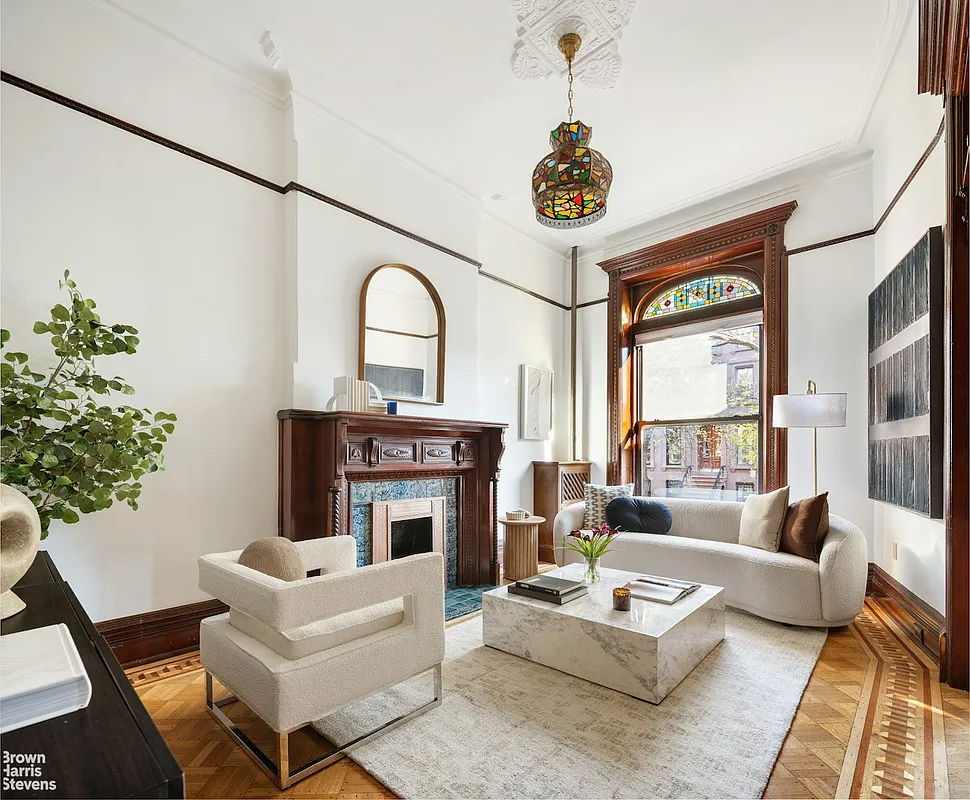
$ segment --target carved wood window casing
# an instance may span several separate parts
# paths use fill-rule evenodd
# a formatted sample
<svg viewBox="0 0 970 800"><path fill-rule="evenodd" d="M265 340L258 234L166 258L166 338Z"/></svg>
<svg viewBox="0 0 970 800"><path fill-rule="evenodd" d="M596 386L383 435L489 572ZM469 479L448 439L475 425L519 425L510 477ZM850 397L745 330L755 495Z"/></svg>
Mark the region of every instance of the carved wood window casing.
<svg viewBox="0 0 970 800"><path fill-rule="evenodd" d="M664 286L725 271L734 271L739 264L761 288L761 295L731 302L759 308L763 311L763 371L761 379L763 491L771 491L787 483L787 430L772 428L772 397L788 391L788 277L783 228L798 204L794 201L601 262L600 267L609 274L607 378L608 455L607 476L610 485L636 481L637 428L634 342L637 331L645 325L658 324L673 326L683 324L676 313L660 320L639 322L638 307ZM685 322L695 322L707 312L717 316L724 310L713 307L692 312Z"/></svg>

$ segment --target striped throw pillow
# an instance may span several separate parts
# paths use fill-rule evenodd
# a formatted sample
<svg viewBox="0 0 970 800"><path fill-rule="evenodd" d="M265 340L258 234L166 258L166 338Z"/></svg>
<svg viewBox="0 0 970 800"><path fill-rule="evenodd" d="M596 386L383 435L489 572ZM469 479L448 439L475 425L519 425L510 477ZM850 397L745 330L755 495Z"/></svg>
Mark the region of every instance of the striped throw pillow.
<svg viewBox="0 0 970 800"><path fill-rule="evenodd" d="M633 495L634 483L617 486L604 486L589 484L584 485L585 512L583 526L584 530L591 530L598 527L606 521L606 509L610 502L617 497L629 497Z"/></svg>

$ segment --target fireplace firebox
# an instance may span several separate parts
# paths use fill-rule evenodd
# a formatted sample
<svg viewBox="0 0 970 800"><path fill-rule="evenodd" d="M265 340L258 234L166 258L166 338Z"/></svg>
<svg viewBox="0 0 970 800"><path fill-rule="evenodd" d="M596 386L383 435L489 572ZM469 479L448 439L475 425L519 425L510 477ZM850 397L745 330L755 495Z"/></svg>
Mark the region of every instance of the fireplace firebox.
<svg viewBox="0 0 970 800"><path fill-rule="evenodd" d="M372 512L372 538L373 564L424 552L438 552L446 557L445 538L445 497L372 502L371 506ZM447 584L447 569L443 578Z"/></svg>
<svg viewBox="0 0 970 800"><path fill-rule="evenodd" d="M393 521L391 525L391 560L434 551L432 539L432 526L430 516L416 519Z"/></svg>

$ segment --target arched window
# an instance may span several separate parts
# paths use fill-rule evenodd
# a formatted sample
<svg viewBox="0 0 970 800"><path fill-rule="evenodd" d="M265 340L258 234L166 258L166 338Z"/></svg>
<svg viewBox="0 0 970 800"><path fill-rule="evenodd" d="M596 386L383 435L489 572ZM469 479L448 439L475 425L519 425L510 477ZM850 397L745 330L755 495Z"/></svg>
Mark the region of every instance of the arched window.
<svg viewBox="0 0 970 800"><path fill-rule="evenodd" d="M666 240L599 262L611 280L608 301L608 363L606 393L608 448L607 479L610 484L637 483L640 493L669 489L697 496L723 494L732 487L737 500L755 490L771 491L787 484L787 431L772 425L773 397L787 392L788 265L785 257L784 228L797 204L793 201ZM717 281L731 277L735 290L718 291ZM758 475L741 479L741 468L750 466ZM677 429L691 428L696 436L678 435ZM685 290L679 309L676 294L678 289ZM748 426L738 431L723 430L731 426ZM659 466L667 467L671 474L659 474Z"/></svg>
<svg viewBox="0 0 970 800"><path fill-rule="evenodd" d="M737 275L718 274L701 277L684 282L655 298L647 307L642 316L644 320L729 302L748 297L760 296L761 291L751 280Z"/></svg>
<svg viewBox="0 0 970 800"><path fill-rule="evenodd" d="M635 474L642 495L675 496L738 501L762 485L761 461L763 418L761 407L761 359L763 324L762 289L750 266L727 264L708 272L659 282L643 294L631 328L634 366L634 426L633 449L638 455Z"/></svg>

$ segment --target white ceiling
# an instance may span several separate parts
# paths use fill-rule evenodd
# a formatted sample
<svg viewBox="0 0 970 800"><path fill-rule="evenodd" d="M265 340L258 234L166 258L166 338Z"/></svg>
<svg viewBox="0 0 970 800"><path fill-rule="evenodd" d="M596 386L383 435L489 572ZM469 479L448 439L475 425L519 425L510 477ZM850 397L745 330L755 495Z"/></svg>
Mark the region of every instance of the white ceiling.
<svg viewBox="0 0 970 800"><path fill-rule="evenodd" d="M907 0L640 0L619 45L623 65L616 88L598 91L576 83L576 115L594 129L592 144L612 161L615 176L605 220L574 231L552 231L535 222L530 199L530 176L535 163L547 152L547 133L565 117L565 83L557 79L522 81L514 77L510 66L517 25L514 11L506 0L352 0L342 3L326 0L111 0L111 4L194 48L276 94L282 91L281 74L269 66L259 42L269 30L297 91L484 202L487 211L555 249L585 243L684 205L856 146L897 40Z"/></svg>

